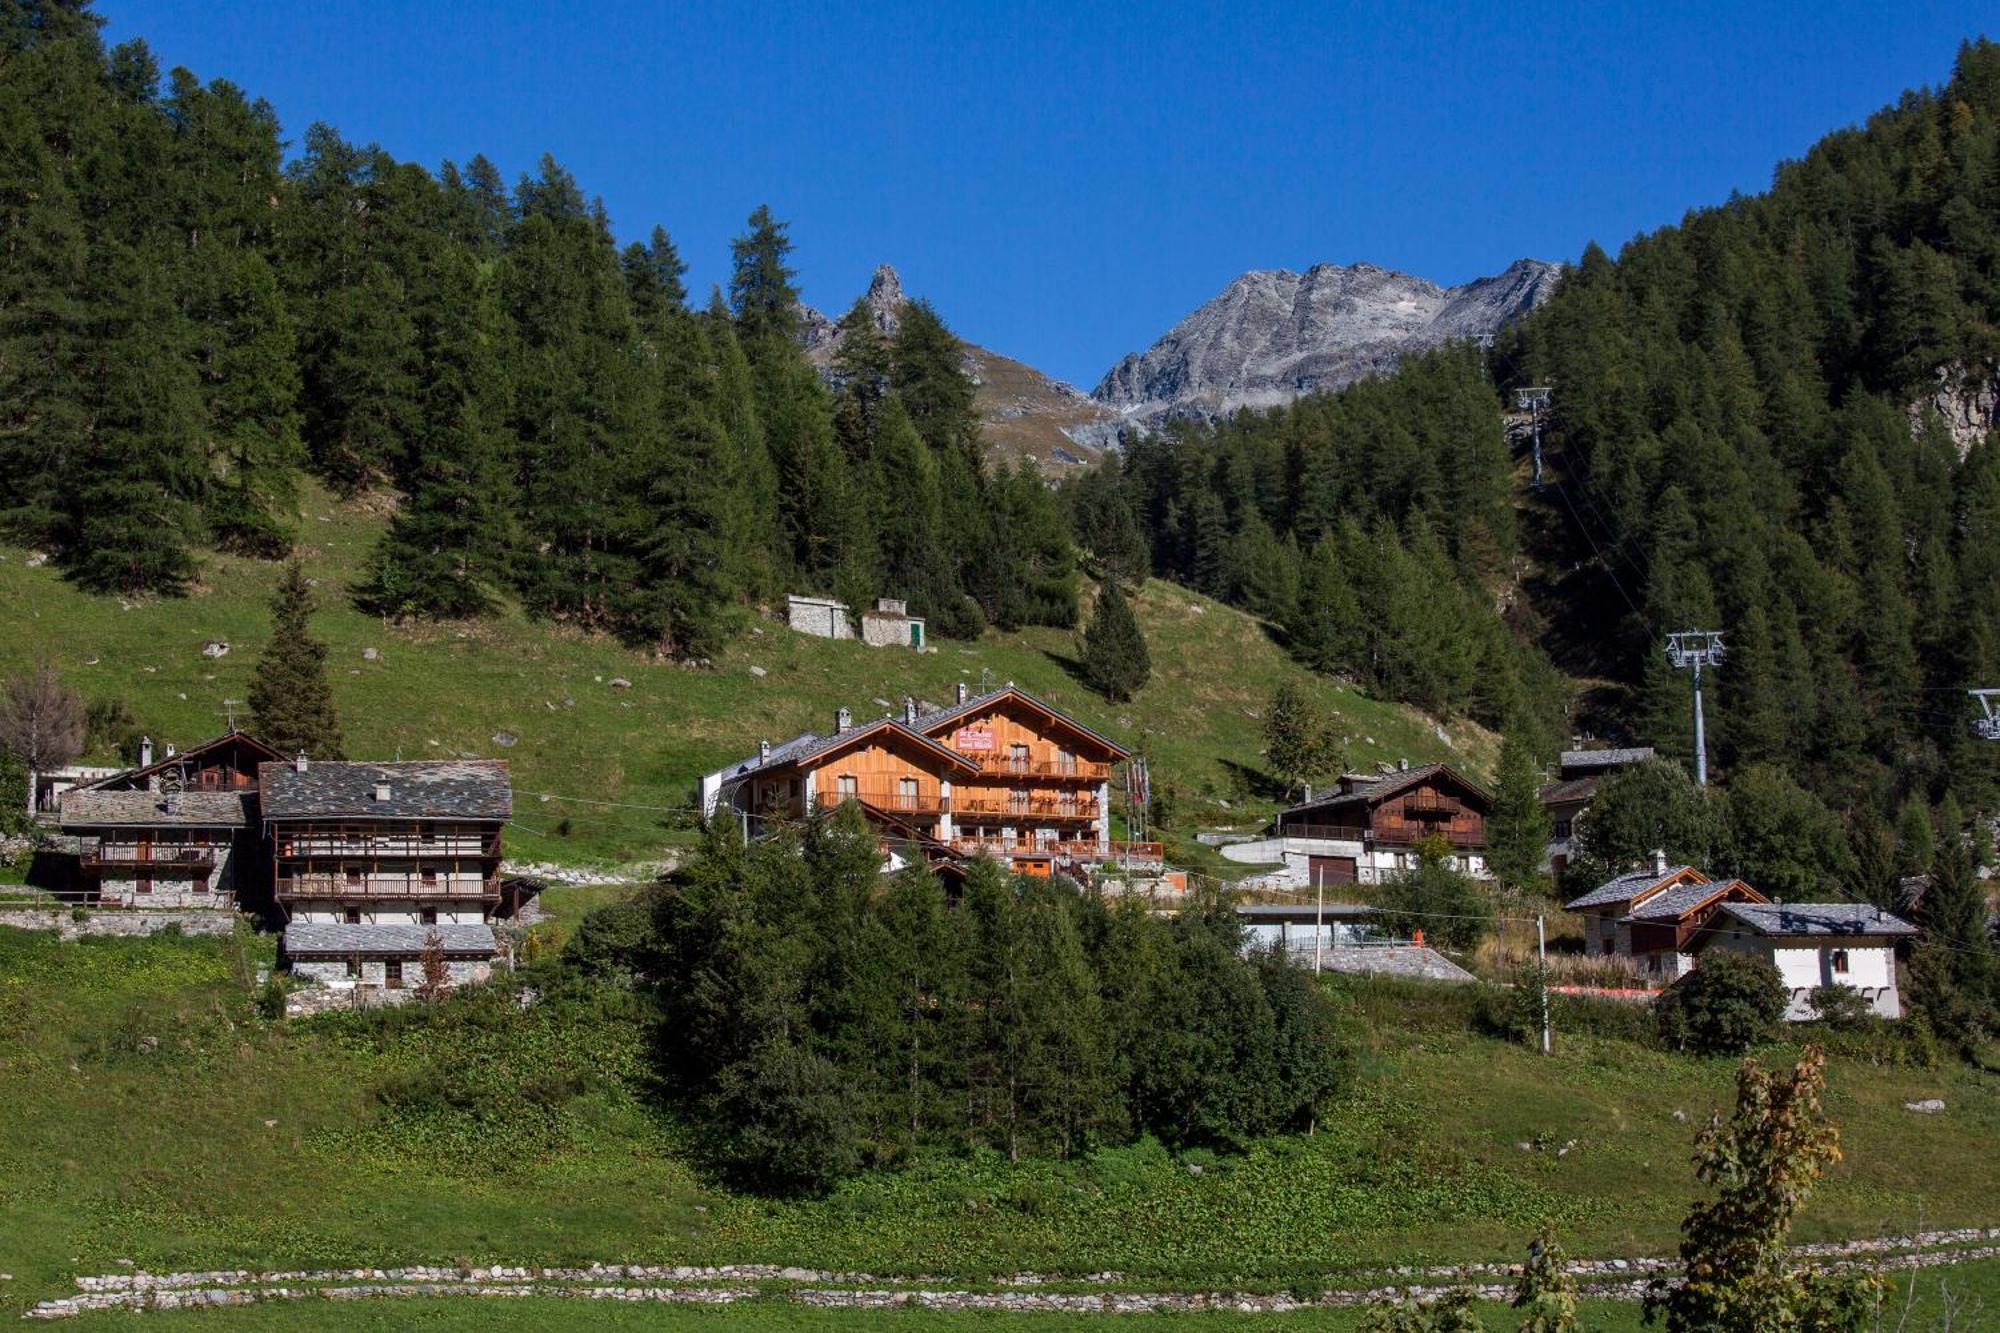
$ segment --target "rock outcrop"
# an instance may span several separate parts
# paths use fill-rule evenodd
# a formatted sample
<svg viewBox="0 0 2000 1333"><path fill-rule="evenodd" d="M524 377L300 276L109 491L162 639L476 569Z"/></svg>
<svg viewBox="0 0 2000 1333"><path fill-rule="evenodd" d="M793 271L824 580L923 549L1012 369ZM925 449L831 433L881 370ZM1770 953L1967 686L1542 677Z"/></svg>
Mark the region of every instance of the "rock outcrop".
<svg viewBox="0 0 2000 1333"><path fill-rule="evenodd" d="M1253 270L1237 278L1217 296L1186 317L1144 353L1128 355L1105 376L1091 397L1116 411L1126 426L1148 430L1175 418L1211 418L1241 409L1279 406L1311 391L1335 389L1394 367L1404 355L1453 339L1489 333L1547 299L1560 279L1561 266L1524 258L1497 275L1452 288L1369 264L1314 266L1301 274L1286 270Z"/></svg>
<svg viewBox="0 0 2000 1333"><path fill-rule="evenodd" d="M965 343L965 368L975 384L975 405L981 420L989 454L1002 463L1025 457L1051 475L1097 461L1105 444L1115 442L1120 424L1118 413L1072 386L1045 375L1026 364L974 344ZM886 337L895 337L907 298L896 269L886 264L878 266L862 299L877 329ZM800 338L811 360L824 371L829 368L842 338L837 321L808 306L800 306Z"/></svg>

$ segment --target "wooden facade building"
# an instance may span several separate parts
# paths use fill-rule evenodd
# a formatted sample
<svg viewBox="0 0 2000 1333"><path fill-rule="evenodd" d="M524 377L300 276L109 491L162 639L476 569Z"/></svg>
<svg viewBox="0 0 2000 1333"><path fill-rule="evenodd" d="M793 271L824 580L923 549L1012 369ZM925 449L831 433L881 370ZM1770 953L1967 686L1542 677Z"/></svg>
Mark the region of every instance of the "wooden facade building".
<svg viewBox="0 0 2000 1333"><path fill-rule="evenodd" d="M1444 840L1457 867L1472 875L1485 875L1485 822L1493 803L1485 789L1443 764L1432 764L1378 775L1344 774L1333 789L1282 811L1261 840L1222 847L1224 857L1250 863L1282 862L1284 869L1265 878L1275 886L1323 887L1383 882L1416 866L1416 843L1433 836Z"/></svg>

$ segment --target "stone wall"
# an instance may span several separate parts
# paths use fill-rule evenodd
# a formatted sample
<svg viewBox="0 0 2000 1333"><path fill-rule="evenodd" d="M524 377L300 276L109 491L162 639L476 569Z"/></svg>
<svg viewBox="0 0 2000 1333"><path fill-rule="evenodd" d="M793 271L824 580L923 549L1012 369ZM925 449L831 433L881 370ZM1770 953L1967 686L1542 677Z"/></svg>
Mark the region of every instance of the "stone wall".
<svg viewBox="0 0 2000 1333"><path fill-rule="evenodd" d="M87 936L134 937L152 935L173 926L188 935L220 935L230 933L238 920L246 920L226 900L211 908L201 910L167 911L136 909L0 910L0 927L58 932L65 941Z"/></svg>

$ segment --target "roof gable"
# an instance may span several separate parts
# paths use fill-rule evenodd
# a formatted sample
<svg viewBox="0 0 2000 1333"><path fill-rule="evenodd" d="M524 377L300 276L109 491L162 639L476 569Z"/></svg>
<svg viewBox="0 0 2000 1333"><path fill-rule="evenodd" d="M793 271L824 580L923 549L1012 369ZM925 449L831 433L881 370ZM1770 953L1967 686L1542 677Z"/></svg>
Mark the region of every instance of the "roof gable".
<svg viewBox="0 0 2000 1333"><path fill-rule="evenodd" d="M1628 919L1647 922L1683 921L1725 899L1753 903L1766 903L1768 899L1742 879L1713 882L1700 879L1686 879L1647 896L1634 907Z"/></svg>
<svg viewBox="0 0 2000 1333"><path fill-rule="evenodd" d="M892 717L883 717L820 740L818 744L801 748L782 762L802 764L810 761L816 764L848 751L863 741L893 741L913 746L965 772L977 772L977 765L948 747Z"/></svg>
<svg viewBox="0 0 2000 1333"><path fill-rule="evenodd" d="M935 737L955 728L967 719L989 709L1021 708L1106 751L1111 762L1117 762L1130 756L1128 749L1018 686L1009 684L988 693L968 698L966 702L920 718L918 726L928 736Z"/></svg>
<svg viewBox="0 0 2000 1333"><path fill-rule="evenodd" d="M127 790L143 785L154 776L199 760L216 757L219 753L233 748L241 750L247 770L255 774L262 763L285 758L277 750L246 732L232 731L158 760L150 765L120 771L86 784L84 790Z"/></svg>

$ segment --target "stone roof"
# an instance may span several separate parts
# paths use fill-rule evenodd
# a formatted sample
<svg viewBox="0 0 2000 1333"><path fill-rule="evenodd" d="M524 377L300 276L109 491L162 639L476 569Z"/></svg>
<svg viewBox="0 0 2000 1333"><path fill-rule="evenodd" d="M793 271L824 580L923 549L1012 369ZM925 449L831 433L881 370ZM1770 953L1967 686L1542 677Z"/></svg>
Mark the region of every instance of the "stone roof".
<svg viewBox="0 0 2000 1333"><path fill-rule="evenodd" d="M1539 799L1543 805L1565 804L1588 800L1594 797L1602 783L1602 775L1593 774L1588 776L1567 779L1542 786L1539 791Z"/></svg>
<svg viewBox="0 0 2000 1333"><path fill-rule="evenodd" d="M1583 895L1565 904L1565 910L1574 911L1585 908L1607 906L1630 901L1644 895L1648 889L1662 881L1694 869L1684 865L1656 872L1649 867L1624 873L1612 879Z"/></svg>
<svg viewBox="0 0 2000 1333"><path fill-rule="evenodd" d="M804 762L862 737L886 728L925 748L935 751L961 767L974 768L974 763L930 737L892 717L883 717L857 724L844 731L831 734L804 733L772 746L768 757L760 753L747 757L725 770L727 777L736 778L766 770Z"/></svg>
<svg viewBox="0 0 2000 1333"><path fill-rule="evenodd" d="M1777 937L1874 936L1912 936L1918 933L1916 927L1896 916L1866 904L1841 903L1727 903L1720 910L1761 935Z"/></svg>
<svg viewBox="0 0 2000 1333"><path fill-rule="evenodd" d="M499 950L493 929L488 924L368 924L292 922L286 926L283 939L284 951L290 956L376 954L410 956L421 955L433 935L439 939L448 955L492 956Z"/></svg>
<svg viewBox="0 0 2000 1333"><path fill-rule="evenodd" d="M504 821L512 814L508 766L502 759L380 762L313 761L301 772L289 761L265 763L259 772L263 812L266 819L354 817L397 819L460 819ZM387 785L387 799L376 799L378 786Z"/></svg>
<svg viewBox="0 0 2000 1333"><path fill-rule="evenodd" d="M1608 749L1563 751L1559 759L1559 768L1564 771L1575 769L1600 769L1630 765L1642 762L1655 756L1655 749L1649 746Z"/></svg>
<svg viewBox="0 0 2000 1333"><path fill-rule="evenodd" d="M60 799L60 824L66 828L144 827L235 828L251 823L246 792L184 792L174 795L146 790L103 790L78 788L64 792Z"/></svg>
<svg viewBox="0 0 2000 1333"><path fill-rule="evenodd" d="M1327 902L1322 906L1316 903L1254 904L1237 905L1234 913L1246 923L1279 922L1290 924L1312 924L1321 919L1331 922L1342 922L1366 919L1379 914L1379 909L1370 905L1340 902Z"/></svg>
<svg viewBox="0 0 2000 1333"><path fill-rule="evenodd" d="M1628 919L1636 921L1677 921L1717 894L1738 887L1754 894L1755 890L1738 878L1719 882L1699 881L1676 884L1648 897L1634 908Z"/></svg>

